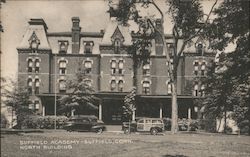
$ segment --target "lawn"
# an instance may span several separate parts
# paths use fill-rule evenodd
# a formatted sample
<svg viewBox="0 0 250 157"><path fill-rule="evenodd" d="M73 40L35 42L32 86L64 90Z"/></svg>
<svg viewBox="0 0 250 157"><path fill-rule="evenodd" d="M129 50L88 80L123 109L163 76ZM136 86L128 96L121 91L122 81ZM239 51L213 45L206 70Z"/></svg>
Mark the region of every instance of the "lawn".
<svg viewBox="0 0 250 157"><path fill-rule="evenodd" d="M181 133L174 135L167 133L164 135L159 135L155 136L146 134L134 134L126 135L118 133L110 133L106 132L100 135L93 133L79 132L52 131L48 131L44 133L30 133L15 135L1 135L1 157L77 157L154 157L228 157L250 157L250 137L248 136L227 135L213 134L191 134Z"/></svg>

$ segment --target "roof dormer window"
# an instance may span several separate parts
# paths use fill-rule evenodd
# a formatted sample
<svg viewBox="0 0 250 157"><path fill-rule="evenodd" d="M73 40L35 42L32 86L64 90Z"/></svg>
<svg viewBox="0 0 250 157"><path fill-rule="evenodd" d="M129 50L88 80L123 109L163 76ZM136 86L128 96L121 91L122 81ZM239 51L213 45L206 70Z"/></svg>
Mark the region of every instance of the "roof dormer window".
<svg viewBox="0 0 250 157"><path fill-rule="evenodd" d="M94 46L94 42L92 41L85 41L83 42L84 48L84 53L87 54L92 54L93 46Z"/></svg>
<svg viewBox="0 0 250 157"><path fill-rule="evenodd" d="M68 41L59 41L59 53L64 54L66 54L67 53L68 45L69 44Z"/></svg>
<svg viewBox="0 0 250 157"><path fill-rule="evenodd" d="M39 45L40 45L40 41L34 31L33 32L29 40L28 39L30 46L31 51L32 49L32 53L36 53Z"/></svg>
<svg viewBox="0 0 250 157"><path fill-rule="evenodd" d="M115 39L114 44L114 51L117 55L119 53L121 45L121 43L120 39Z"/></svg>

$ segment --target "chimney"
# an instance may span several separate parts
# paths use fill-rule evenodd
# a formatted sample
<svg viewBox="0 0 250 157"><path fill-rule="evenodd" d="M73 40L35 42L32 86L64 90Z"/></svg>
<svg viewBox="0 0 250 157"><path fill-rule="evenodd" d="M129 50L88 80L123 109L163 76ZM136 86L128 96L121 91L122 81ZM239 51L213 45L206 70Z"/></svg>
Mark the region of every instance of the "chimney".
<svg viewBox="0 0 250 157"><path fill-rule="evenodd" d="M72 52L73 54L77 54L79 53L80 45L80 37L81 27L79 25L80 21L79 17L72 17Z"/></svg>
<svg viewBox="0 0 250 157"><path fill-rule="evenodd" d="M163 55L163 44L162 39L159 33L157 32L156 36L155 37L155 41L156 55ZM156 22L156 27L161 33L165 32L163 30L163 21L161 19L157 19Z"/></svg>
<svg viewBox="0 0 250 157"><path fill-rule="evenodd" d="M45 22L42 18L39 18L35 19L30 19L30 21L28 23L31 25L43 25L44 26L44 30L46 31L47 34L47 30L48 28Z"/></svg>

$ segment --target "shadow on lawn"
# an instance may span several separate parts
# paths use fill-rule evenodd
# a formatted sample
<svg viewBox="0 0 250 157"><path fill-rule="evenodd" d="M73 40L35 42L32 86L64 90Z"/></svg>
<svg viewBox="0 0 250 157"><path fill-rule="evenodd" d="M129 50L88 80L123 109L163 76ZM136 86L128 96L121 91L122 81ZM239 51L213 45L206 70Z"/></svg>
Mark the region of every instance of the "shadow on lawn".
<svg viewBox="0 0 250 157"><path fill-rule="evenodd" d="M189 156L181 155L164 155L161 157L187 157Z"/></svg>

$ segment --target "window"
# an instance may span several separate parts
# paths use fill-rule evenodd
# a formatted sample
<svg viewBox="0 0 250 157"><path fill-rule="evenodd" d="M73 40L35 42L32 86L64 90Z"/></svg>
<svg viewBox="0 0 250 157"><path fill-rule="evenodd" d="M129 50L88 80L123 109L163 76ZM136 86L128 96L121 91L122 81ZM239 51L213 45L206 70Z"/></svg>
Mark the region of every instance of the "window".
<svg viewBox="0 0 250 157"><path fill-rule="evenodd" d="M36 41L33 41L29 44L31 44L30 47L32 51L32 53L36 53L38 48L38 44L39 45Z"/></svg>
<svg viewBox="0 0 250 157"><path fill-rule="evenodd" d="M36 34L34 30L33 32L29 40L28 39L30 46L30 50L31 48L32 53L36 53L39 45L40 45L40 40L38 39Z"/></svg>
<svg viewBox="0 0 250 157"><path fill-rule="evenodd" d="M91 54L92 52L93 47L94 45L93 41L85 41L84 44L84 53L87 54Z"/></svg>
<svg viewBox="0 0 250 157"><path fill-rule="evenodd" d="M66 81L64 80L60 80L59 83L59 92L62 93L66 93Z"/></svg>
<svg viewBox="0 0 250 157"><path fill-rule="evenodd" d="M198 75L199 67L199 63L200 62L196 61L192 64L194 64L194 74L197 75Z"/></svg>
<svg viewBox="0 0 250 157"><path fill-rule="evenodd" d="M150 75L150 65L147 63L143 65L143 75Z"/></svg>
<svg viewBox="0 0 250 157"><path fill-rule="evenodd" d="M145 94L149 94L150 92L150 82L148 81L143 81L143 93Z"/></svg>
<svg viewBox="0 0 250 157"><path fill-rule="evenodd" d="M194 88L194 96L198 96L198 83L195 83Z"/></svg>
<svg viewBox="0 0 250 157"><path fill-rule="evenodd" d="M114 44L114 50L116 54L119 53L120 48L121 44L121 41L119 39L115 39Z"/></svg>
<svg viewBox="0 0 250 157"><path fill-rule="evenodd" d="M119 60L118 65L118 72L119 74L123 74L124 63L123 60Z"/></svg>
<svg viewBox="0 0 250 157"><path fill-rule="evenodd" d="M92 80L88 79L84 80L84 81L88 86L92 86Z"/></svg>
<svg viewBox="0 0 250 157"><path fill-rule="evenodd" d="M34 106L36 110L39 110L40 104L38 100L37 101L36 99L35 104Z"/></svg>
<svg viewBox="0 0 250 157"><path fill-rule="evenodd" d="M173 70L174 67L173 62L174 62L173 58L170 58L170 65L167 61L167 65L172 67L170 68Z"/></svg>
<svg viewBox="0 0 250 157"><path fill-rule="evenodd" d="M199 55L203 55L203 46L200 42L197 46L197 51Z"/></svg>
<svg viewBox="0 0 250 157"><path fill-rule="evenodd" d="M205 85L203 83L201 86L201 91L200 92L202 97L206 96L205 95Z"/></svg>
<svg viewBox="0 0 250 157"><path fill-rule="evenodd" d="M167 93L170 94L172 93L172 87L171 82L168 82L167 85Z"/></svg>
<svg viewBox="0 0 250 157"><path fill-rule="evenodd" d="M85 61L84 64L85 70L85 74L90 74L91 73L92 65L91 61Z"/></svg>
<svg viewBox="0 0 250 157"><path fill-rule="evenodd" d="M40 63L39 59L36 59L35 62L35 72L38 73L39 73L40 67Z"/></svg>
<svg viewBox="0 0 250 157"><path fill-rule="evenodd" d="M111 85L111 91L114 91L116 87L116 81L115 80L111 80L110 87Z"/></svg>
<svg viewBox="0 0 250 157"><path fill-rule="evenodd" d="M34 109L34 104L30 103L28 107L31 111L32 110Z"/></svg>
<svg viewBox="0 0 250 157"><path fill-rule="evenodd" d="M122 92L124 87L124 83L123 80L119 80L118 85L118 91L121 92Z"/></svg>
<svg viewBox="0 0 250 157"><path fill-rule="evenodd" d="M59 74L66 74L66 61L64 60L62 61L60 61L59 64Z"/></svg>
<svg viewBox="0 0 250 157"><path fill-rule="evenodd" d="M111 73L114 74L116 73L116 61L115 60L111 60Z"/></svg>
<svg viewBox="0 0 250 157"><path fill-rule="evenodd" d="M33 63L32 59L28 59L28 72L32 72L33 64Z"/></svg>
<svg viewBox="0 0 250 157"><path fill-rule="evenodd" d="M59 41L59 53L62 54L66 54L67 53L68 45L68 41Z"/></svg>
<svg viewBox="0 0 250 157"><path fill-rule="evenodd" d="M32 79L30 79L32 78L28 79L27 83L28 89L28 93L31 94L32 94Z"/></svg>
<svg viewBox="0 0 250 157"><path fill-rule="evenodd" d="M35 79L35 94L39 94L39 88L40 84L39 79Z"/></svg>
<svg viewBox="0 0 250 157"><path fill-rule="evenodd" d="M201 75L204 76L206 72L206 62L203 61L201 67Z"/></svg>

